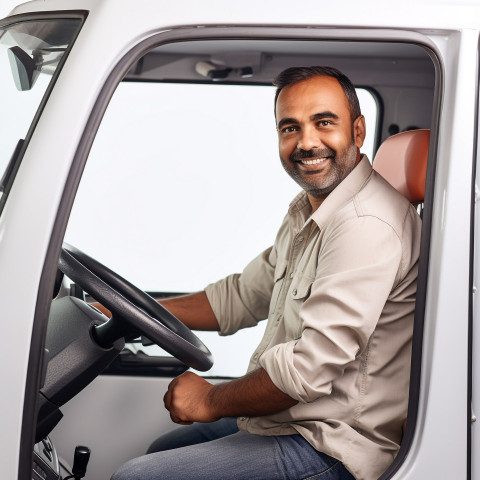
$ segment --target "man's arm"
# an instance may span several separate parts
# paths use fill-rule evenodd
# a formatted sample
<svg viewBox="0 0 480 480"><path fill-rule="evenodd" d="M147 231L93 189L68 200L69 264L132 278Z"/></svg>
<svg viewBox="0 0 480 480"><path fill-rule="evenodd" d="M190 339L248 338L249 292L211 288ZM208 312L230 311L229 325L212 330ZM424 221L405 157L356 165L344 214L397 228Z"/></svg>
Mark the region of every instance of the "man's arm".
<svg viewBox="0 0 480 480"><path fill-rule="evenodd" d="M204 291L194 293L176 297L165 298L158 300L161 304L187 326L194 330L215 331L219 331L219 325L217 320ZM98 302L92 304L108 317L111 317L111 312Z"/></svg>
<svg viewBox="0 0 480 480"><path fill-rule="evenodd" d="M215 331L219 331L220 327L206 295L204 291L181 296L162 299L158 300L161 304L188 327L194 330Z"/></svg>
<svg viewBox="0 0 480 480"><path fill-rule="evenodd" d="M241 378L215 386L211 384L201 377L191 372L187 372L173 380L170 384L167 392L164 397L164 404L174 422L181 424L190 424L194 422L212 422L224 417L251 416L258 416L276 413L291 407L299 402L277 388L273 383L265 370L259 369Z"/></svg>

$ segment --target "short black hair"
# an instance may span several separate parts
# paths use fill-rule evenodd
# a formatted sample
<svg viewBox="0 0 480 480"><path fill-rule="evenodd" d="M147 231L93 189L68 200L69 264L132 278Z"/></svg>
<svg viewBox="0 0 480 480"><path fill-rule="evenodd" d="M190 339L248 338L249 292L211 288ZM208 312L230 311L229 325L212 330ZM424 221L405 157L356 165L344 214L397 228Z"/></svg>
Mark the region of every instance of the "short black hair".
<svg viewBox="0 0 480 480"><path fill-rule="evenodd" d="M308 67L291 67L284 70L277 75L272 84L277 87L274 102L275 108L278 97L282 89L293 85L299 82L318 76L326 76L335 78L340 84L348 100L352 123L357 118L361 115L361 111L359 102L355 88L350 79L336 68L325 66L312 66Z"/></svg>

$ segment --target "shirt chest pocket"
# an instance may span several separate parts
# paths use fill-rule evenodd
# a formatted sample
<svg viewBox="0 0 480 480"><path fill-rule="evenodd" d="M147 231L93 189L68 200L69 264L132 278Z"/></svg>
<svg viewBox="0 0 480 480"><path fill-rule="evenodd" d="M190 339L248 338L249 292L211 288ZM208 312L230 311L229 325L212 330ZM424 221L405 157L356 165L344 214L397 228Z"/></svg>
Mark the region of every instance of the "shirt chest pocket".
<svg viewBox="0 0 480 480"><path fill-rule="evenodd" d="M302 274L294 276L286 294L285 303L284 320L286 333L288 338L293 339L299 338L301 335L303 327L303 323L300 317L300 310L306 299L310 296L312 284L314 280L314 276Z"/></svg>

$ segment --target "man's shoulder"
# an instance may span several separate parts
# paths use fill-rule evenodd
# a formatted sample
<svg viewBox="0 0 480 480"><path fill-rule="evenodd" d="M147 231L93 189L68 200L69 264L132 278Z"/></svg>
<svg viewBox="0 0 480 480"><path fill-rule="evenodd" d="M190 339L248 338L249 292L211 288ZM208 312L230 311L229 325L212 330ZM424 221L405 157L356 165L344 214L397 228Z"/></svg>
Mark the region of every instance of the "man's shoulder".
<svg viewBox="0 0 480 480"><path fill-rule="evenodd" d="M353 199L358 216L374 216L394 226L403 224L407 213L414 208L409 201L393 187L379 174L374 170L369 180Z"/></svg>
<svg viewBox="0 0 480 480"><path fill-rule="evenodd" d="M373 219L393 229L399 238L402 237L407 223L411 224L407 230L420 230L421 221L419 216L409 201L394 188L380 175L376 172L372 171L368 179L359 191L355 193L347 204L334 215L333 223L336 224L369 218Z"/></svg>

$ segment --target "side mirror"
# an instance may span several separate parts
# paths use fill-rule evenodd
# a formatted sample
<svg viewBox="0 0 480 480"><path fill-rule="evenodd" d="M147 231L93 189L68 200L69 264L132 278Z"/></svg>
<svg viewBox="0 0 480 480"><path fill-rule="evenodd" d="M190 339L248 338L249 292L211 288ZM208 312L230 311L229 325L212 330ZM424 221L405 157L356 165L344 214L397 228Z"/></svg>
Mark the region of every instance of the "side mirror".
<svg viewBox="0 0 480 480"><path fill-rule="evenodd" d="M21 48L17 46L15 46L8 49L8 55L11 69L16 87L20 91L26 91L32 88L38 76L39 72L35 70L36 63L34 59Z"/></svg>

